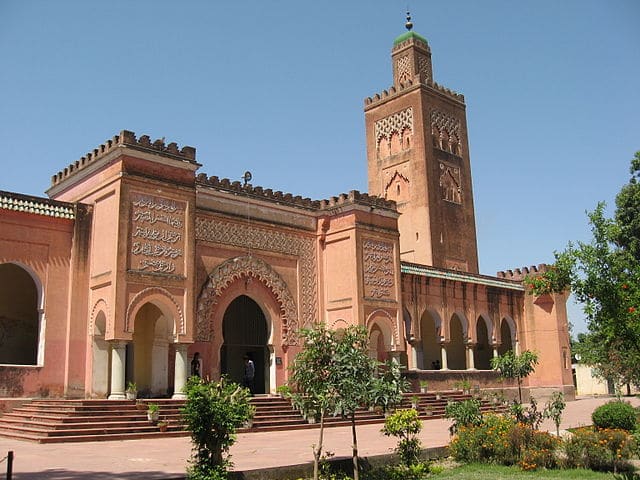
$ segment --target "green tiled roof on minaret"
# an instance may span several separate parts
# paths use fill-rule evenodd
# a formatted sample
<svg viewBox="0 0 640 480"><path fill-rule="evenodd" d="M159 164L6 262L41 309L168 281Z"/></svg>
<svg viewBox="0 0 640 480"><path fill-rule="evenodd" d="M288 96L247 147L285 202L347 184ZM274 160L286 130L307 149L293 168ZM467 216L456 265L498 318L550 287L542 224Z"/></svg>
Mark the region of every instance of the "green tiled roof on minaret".
<svg viewBox="0 0 640 480"><path fill-rule="evenodd" d="M397 37L394 41L394 46L399 44L411 38L417 39L427 44L429 44L425 38L413 31L412 32L413 25L411 21L411 17L408 11L407 14L405 26L408 31L405 33Z"/></svg>

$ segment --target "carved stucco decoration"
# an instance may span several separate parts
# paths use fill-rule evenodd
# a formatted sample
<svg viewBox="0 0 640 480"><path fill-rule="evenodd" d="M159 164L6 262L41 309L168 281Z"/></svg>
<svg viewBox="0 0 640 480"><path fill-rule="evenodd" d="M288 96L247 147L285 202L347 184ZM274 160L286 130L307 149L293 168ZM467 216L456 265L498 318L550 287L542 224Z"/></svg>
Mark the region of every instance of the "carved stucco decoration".
<svg viewBox="0 0 640 480"><path fill-rule="evenodd" d="M423 75L425 80L431 80L431 64L430 60L426 57L420 56L418 60L418 69L419 73Z"/></svg>
<svg viewBox="0 0 640 480"><path fill-rule="evenodd" d="M300 316L300 325L306 327L316 324L317 312L317 284L316 261L316 247L313 237L307 237L284 231L264 229L258 226L224 221L217 219L197 217L195 222L196 240L234 246L239 248L273 252L294 256L298 258L299 279L298 284L298 301Z"/></svg>
<svg viewBox="0 0 640 480"><path fill-rule="evenodd" d="M375 122L375 130L376 146L378 149L383 138L390 139L393 134L403 135L403 132L408 129L413 134L413 107L409 107L406 109L379 120Z"/></svg>
<svg viewBox="0 0 640 480"><path fill-rule="evenodd" d="M439 166L441 174L440 173L439 183L441 190L442 199L457 204L462 204L462 198L461 177L460 168L440 163Z"/></svg>
<svg viewBox="0 0 640 480"><path fill-rule="evenodd" d="M383 335L387 334L389 344L394 352L400 345L398 327L396 319L389 314L386 310L378 309L369 314L367 321L367 328L370 333L374 325L378 325Z"/></svg>
<svg viewBox="0 0 640 480"><path fill-rule="evenodd" d="M95 302L94 306L91 311L90 315L90 319L88 327L88 334L90 337L94 335L94 331L96 318L100 312L103 312L107 320L112 317L107 302L101 298ZM108 320L105 326L105 335L107 334L106 330L109 329Z"/></svg>
<svg viewBox="0 0 640 480"><path fill-rule="evenodd" d="M410 59L408 55L406 55L401 57L397 60L396 65L397 76L398 82L404 82L408 80L412 77L411 70Z"/></svg>
<svg viewBox="0 0 640 480"><path fill-rule="evenodd" d="M184 314L180 306L176 301L170 292L163 288L159 287L148 287L137 293L128 305L125 318L125 332L132 332L133 322L134 319L130 318L132 313L141 303L149 301L149 297L155 295L159 295L171 304L174 308L178 318L174 319L174 324L177 334L185 334L186 330Z"/></svg>
<svg viewBox="0 0 640 480"><path fill-rule="evenodd" d="M212 335L212 328L210 321L214 309L223 291L234 281L241 278L255 278L265 285L274 295L281 309L282 333L282 340L284 345L297 345L298 340L297 333L299 328L298 323L296 305L286 283L279 274L261 259L249 256L242 256L227 260L214 269L204 287L198 300L196 333L198 341L211 341Z"/></svg>
<svg viewBox="0 0 640 480"><path fill-rule="evenodd" d="M461 151L461 138L460 133L461 127L461 123L459 119L434 109L431 113L431 123L432 133L437 140L440 148L448 151L452 151L459 154ZM457 148L452 148L454 146Z"/></svg>

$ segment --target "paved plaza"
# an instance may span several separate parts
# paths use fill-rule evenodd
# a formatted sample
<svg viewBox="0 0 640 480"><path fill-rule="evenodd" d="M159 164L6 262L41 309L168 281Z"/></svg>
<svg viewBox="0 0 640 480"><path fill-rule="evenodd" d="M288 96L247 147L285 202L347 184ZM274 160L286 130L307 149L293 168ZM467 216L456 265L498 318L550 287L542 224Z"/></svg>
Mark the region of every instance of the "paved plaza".
<svg viewBox="0 0 640 480"><path fill-rule="evenodd" d="M46 479L50 480L75 479L176 479L183 478L190 452L190 441L188 437L176 438L65 444L39 444L0 438L0 458L4 458L9 450L14 452L14 479ZM236 470L244 471L307 463L312 460L312 445L318 442L318 429L241 434L231 451ZM358 426L359 453L362 458L389 453L395 445L395 439L383 436L380 432L381 424ZM561 428L565 429L591 423L590 415L594 408L611 399L606 397L593 398L582 398L567 404ZM349 426L325 429L324 448L338 456L351 456L351 432ZM449 442L448 421L440 419L424 421L424 427L420 437L425 447L445 446ZM634 397L625 399L635 406L640 405L640 399ZM547 420L542 426L554 432L555 426ZM0 466L0 478L4 478L6 459Z"/></svg>

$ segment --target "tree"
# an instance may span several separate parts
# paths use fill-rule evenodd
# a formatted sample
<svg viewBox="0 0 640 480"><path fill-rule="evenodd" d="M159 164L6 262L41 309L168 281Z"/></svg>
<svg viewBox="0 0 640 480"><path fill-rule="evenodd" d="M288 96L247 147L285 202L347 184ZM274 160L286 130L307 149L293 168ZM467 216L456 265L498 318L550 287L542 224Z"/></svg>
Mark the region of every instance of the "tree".
<svg viewBox="0 0 640 480"><path fill-rule="evenodd" d="M356 410L369 404L370 392L374 385L380 383L389 384L388 376L377 377L379 362L369 356L369 342L367 328L360 326L352 326L341 331L336 351L334 375L333 381L338 394L336 401L336 412L351 420L352 442L352 454L354 473L354 480L359 480L358 449L355 416Z"/></svg>
<svg viewBox="0 0 640 480"><path fill-rule="evenodd" d="M354 474L354 480L359 479L358 450L355 417L356 410L373 403L372 391L382 385L397 396L405 384L401 378L399 367L395 363L378 376L379 362L369 356L368 334L366 328L361 326L353 326L337 332L330 330L321 324L312 329L302 330L302 335L305 340L303 350L297 355L291 368L290 386L293 392L292 397L294 401L305 413L318 415L320 423L319 442L314 448L314 480L319 478L319 462L322 454L324 423L324 418L328 413L339 414L351 420Z"/></svg>
<svg viewBox="0 0 640 480"><path fill-rule="evenodd" d="M235 431L253 417L255 409L249 402L249 391L234 383L227 381L224 377L218 382L206 381L194 376L189 379L185 389L187 397L186 403L181 412L191 436L193 444L193 450L187 478L195 480L204 479L222 479L227 477L227 468L231 465L229 460L228 451L235 441Z"/></svg>
<svg viewBox="0 0 640 480"><path fill-rule="evenodd" d="M314 480L318 480L319 474L319 464L323 448L324 420L328 410L334 410L338 395L337 389L334 384L336 376L335 372L336 366L335 357L338 344L338 339L335 331L327 329L323 323L312 329L301 329L301 336L304 340L304 349L296 355L291 370L291 375L289 381L292 392L291 396L293 403L299 407L305 415L311 415L319 417L320 424L318 444L313 447L314 463Z"/></svg>
<svg viewBox="0 0 640 480"><path fill-rule="evenodd" d="M616 209L613 218L607 218L604 213L605 203L599 203L594 211L588 214L593 238L589 243L584 242L570 243L564 251L556 254L556 268L568 275L570 287L578 301L582 303L589 332L577 345L582 362L595 366L597 372L601 377L612 380L619 385L631 383L640 384L640 182L640 152L636 152L631 164L631 177L628 184L624 185L616 198ZM542 277L549 277L545 272Z"/></svg>
<svg viewBox="0 0 640 480"><path fill-rule="evenodd" d="M631 162L630 171L631 177L628 184L624 185L616 198L616 205L615 220L619 230L617 237L617 242L621 248L625 249L635 258L636 262L640 262L640 182L640 151L635 153L635 155Z"/></svg>
<svg viewBox="0 0 640 480"><path fill-rule="evenodd" d="M515 353L511 350L502 355L491 359L491 367L499 372L503 378L516 379L517 381L520 405L522 402L522 394L521 387L522 379L527 377L535 371L535 367L538 363L538 358L537 354L528 350L519 355L513 354Z"/></svg>
<svg viewBox="0 0 640 480"><path fill-rule="evenodd" d="M563 393L559 391L553 393L551 399L547 403L544 410L543 414L545 418L550 418L554 423L556 427L556 434L559 439L560 435L560 425L562 417L562 414L566 406Z"/></svg>

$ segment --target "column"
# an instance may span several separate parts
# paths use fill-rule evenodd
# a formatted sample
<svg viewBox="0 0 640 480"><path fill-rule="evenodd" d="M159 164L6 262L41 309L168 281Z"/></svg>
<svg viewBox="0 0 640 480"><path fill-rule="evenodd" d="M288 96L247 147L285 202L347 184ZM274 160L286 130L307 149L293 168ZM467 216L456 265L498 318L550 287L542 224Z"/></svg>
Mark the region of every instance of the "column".
<svg viewBox="0 0 640 480"><path fill-rule="evenodd" d="M497 346L493 346L493 357L495 358L499 356L498 350Z"/></svg>
<svg viewBox="0 0 640 480"><path fill-rule="evenodd" d="M420 348L419 341L413 339L408 342L411 348L410 361L409 359L410 364L408 368L413 370L424 369L423 363L419 357L421 357L419 350Z"/></svg>
<svg viewBox="0 0 640 480"><path fill-rule="evenodd" d="M519 341L515 340L514 345L514 354L516 355L520 355L520 348Z"/></svg>
<svg viewBox="0 0 640 480"><path fill-rule="evenodd" d="M397 365L401 364L400 363L400 352L396 351L387 351L389 359Z"/></svg>
<svg viewBox="0 0 640 480"><path fill-rule="evenodd" d="M125 380L126 358L126 348L127 342L123 341L113 341L111 344L111 371L110 394L108 398L116 400L125 399Z"/></svg>
<svg viewBox="0 0 640 480"><path fill-rule="evenodd" d="M467 344L466 346L467 358L467 370L475 370L474 348L474 344Z"/></svg>
<svg viewBox="0 0 640 480"><path fill-rule="evenodd" d="M441 370L448 370L448 367L447 352L445 344L441 344Z"/></svg>
<svg viewBox="0 0 640 480"><path fill-rule="evenodd" d="M188 344L175 344L175 357L174 380L174 393L172 397L174 399L182 399L186 398L184 391L188 375L188 371L189 367L187 353Z"/></svg>

